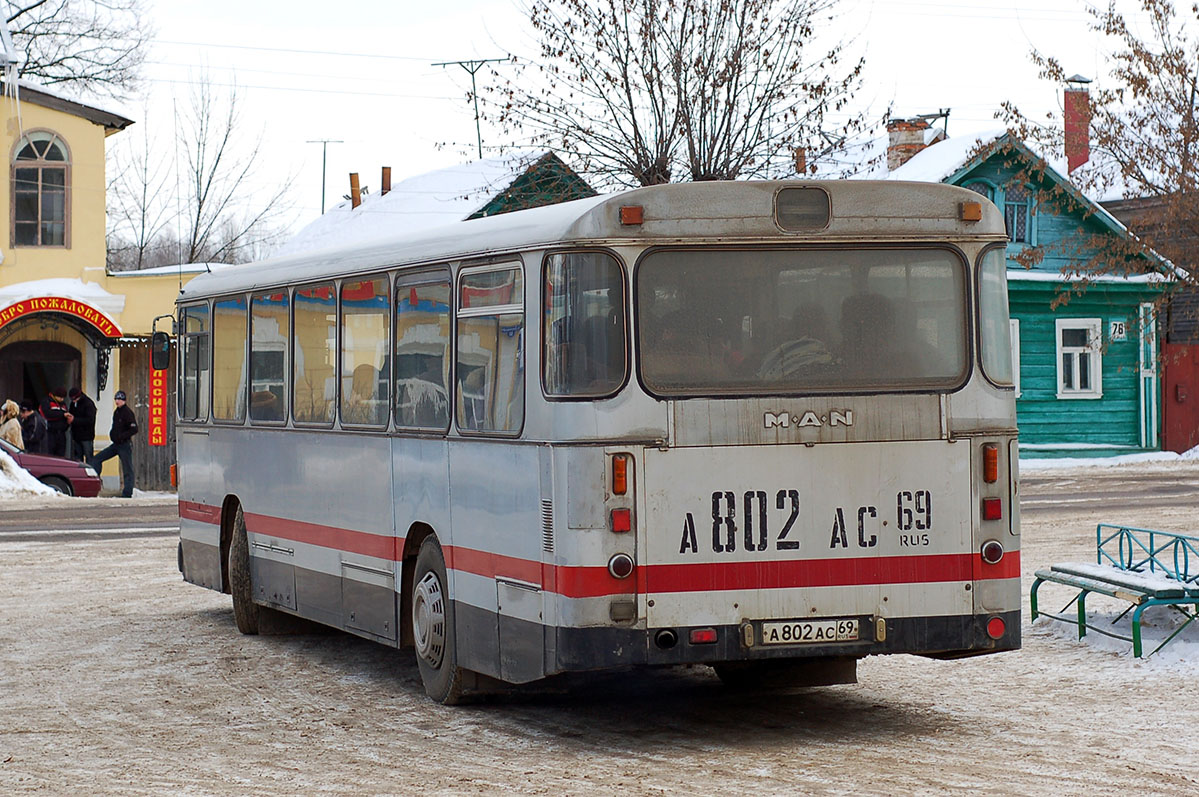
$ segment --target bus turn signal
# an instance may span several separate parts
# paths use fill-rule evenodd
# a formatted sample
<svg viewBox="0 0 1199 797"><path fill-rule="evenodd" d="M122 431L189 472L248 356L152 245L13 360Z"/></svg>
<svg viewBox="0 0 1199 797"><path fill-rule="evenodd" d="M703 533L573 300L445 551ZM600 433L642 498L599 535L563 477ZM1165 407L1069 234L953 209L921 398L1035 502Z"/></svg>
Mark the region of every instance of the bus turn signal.
<svg viewBox="0 0 1199 797"><path fill-rule="evenodd" d="M983 455L983 481L989 484L992 484L998 481L998 447L995 443L986 444L982 447Z"/></svg>
<svg viewBox="0 0 1199 797"><path fill-rule="evenodd" d="M612 457L613 493L616 495L625 495L627 491L628 454L617 454Z"/></svg>

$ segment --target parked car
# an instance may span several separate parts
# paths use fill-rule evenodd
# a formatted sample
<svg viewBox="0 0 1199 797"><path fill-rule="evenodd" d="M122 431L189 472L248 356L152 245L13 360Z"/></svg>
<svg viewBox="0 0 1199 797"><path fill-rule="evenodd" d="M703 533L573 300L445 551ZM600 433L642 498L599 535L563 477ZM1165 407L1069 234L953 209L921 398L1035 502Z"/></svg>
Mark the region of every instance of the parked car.
<svg viewBox="0 0 1199 797"><path fill-rule="evenodd" d="M5 440L0 440L0 447L22 467L44 484L63 494L80 497L94 497L99 494L101 487L101 480L94 469L80 462L60 457L23 452Z"/></svg>

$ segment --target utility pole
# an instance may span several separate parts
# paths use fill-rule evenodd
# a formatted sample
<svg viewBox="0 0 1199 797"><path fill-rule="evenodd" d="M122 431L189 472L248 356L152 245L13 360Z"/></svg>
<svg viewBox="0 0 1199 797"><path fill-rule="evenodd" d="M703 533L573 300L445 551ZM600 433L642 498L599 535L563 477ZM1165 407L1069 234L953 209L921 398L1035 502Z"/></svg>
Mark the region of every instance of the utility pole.
<svg viewBox="0 0 1199 797"><path fill-rule="evenodd" d="M327 149L327 144L332 143L337 144L344 143L344 141L336 140L320 139L322 140L310 140L305 143L318 143L322 144L322 174L321 197L321 212L323 216L325 211L326 181Z"/></svg>
<svg viewBox="0 0 1199 797"><path fill-rule="evenodd" d="M491 59L465 60L435 63L432 66L446 66L457 65L462 67L470 74L472 83L472 94L474 105L479 158L482 159L481 132L476 83L475 76L478 70L487 63L508 61L508 58L495 58Z"/></svg>

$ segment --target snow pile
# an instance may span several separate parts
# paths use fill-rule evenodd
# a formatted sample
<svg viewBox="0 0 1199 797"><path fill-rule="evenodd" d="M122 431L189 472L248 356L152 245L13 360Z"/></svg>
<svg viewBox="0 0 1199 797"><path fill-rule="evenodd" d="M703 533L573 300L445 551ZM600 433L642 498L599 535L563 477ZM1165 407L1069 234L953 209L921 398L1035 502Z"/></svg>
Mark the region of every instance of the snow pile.
<svg viewBox="0 0 1199 797"><path fill-rule="evenodd" d="M1199 446L1180 454L1167 451L1149 452L1108 457L1080 458L1052 458L1020 459L1019 466L1022 472L1037 470L1058 469L1081 467L1113 467L1131 464L1150 463L1162 463L1199 460Z"/></svg>
<svg viewBox="0 0 1199 797"><path fill-rule="evenodd" d="M33 495L57 495L56 491L40 482L21 466L4 450L0 449L0 501L16 499Z"/></svg>

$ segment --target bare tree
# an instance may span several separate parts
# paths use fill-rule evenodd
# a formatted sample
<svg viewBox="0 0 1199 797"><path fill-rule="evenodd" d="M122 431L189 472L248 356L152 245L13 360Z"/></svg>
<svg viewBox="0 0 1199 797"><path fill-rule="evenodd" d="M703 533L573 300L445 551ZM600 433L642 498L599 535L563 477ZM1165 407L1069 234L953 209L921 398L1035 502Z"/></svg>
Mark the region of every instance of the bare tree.
<svg viewBox="0 0 1199 797"><path fill-rule="evenodd" d="M143 0L10 0L7 20L15 48L25 59L19 68L19 76L34 79L43 85L60 85L113 96L126 96L136 88L147 44L153 33L147 22Z"/></svg>
<svg viewBox="0 0 1199 797"><path fill-rule="evenodd" d="M261 189L260 136L241 125L238 89L219 94L206 78L197 80L187 106L178 112L174 134L179 147L173 172L165 154L156 156L148 139L139 146L132 140L115 145L110 156L116 174L111 184L108 244L110 267L118 270L190 262L240 262L265 256L287 231L281 220L290 207L285 200L293 181L289 178L274 188Z"/></svg>
<svg viewBox="0 0 1199 797"><path fill-rule="evenodd" d="M841 42L819 49L815 36L817 23L830 19L838 0L533 0L526 11L542 48L536 64L517 64L517 73L495 90L487 105L489 116L531 145L551 147L576 156L590 172L621 184L652 185L677 179L706 180L782 175L828 167L850 139L867 129L866 113L850 111L848 106L861 82L862 59L843 67L844 50Z"/></svg>
<svg viewBox="0 0 1199 797"><path fill-rule="evenodd" d="M1061 245L1084 256L1075 270L1082 290L1091 277L1104 274L1125 274L1167 270L1158 256L1169 262L1176 287L1199 284L1199 261L1194 257L1199 236L1199 104L1199 5L1180 14L1171 0L1141 0L1137 27L1111 4L1105 9L1091 9L1093 29L1113 41L1109 75L1090 89L1090 161L1070 174L1071 181L1087 195L1101 197L1117 195L1151 203L1150 219L1128 236L1084 234ZM1001 112L1015 136L1038 144L1047 153L1062 153L1065 147L1064 114L1051 114L1043 121L1028 118L1011 102ZM1081 197L1066 186L1040 189L1036 200L1060 212L1091 212ZM1063 66L1054 58L1035 52L1031 56L1044 78L1062 86L1068 78ZM1027 177L1034 184L1043 163L1030 169ZM1029 251L1028 257L1037 258L1046 253ZM1166 292L1162 301L1169 301L1173 292Z"/></svg>

